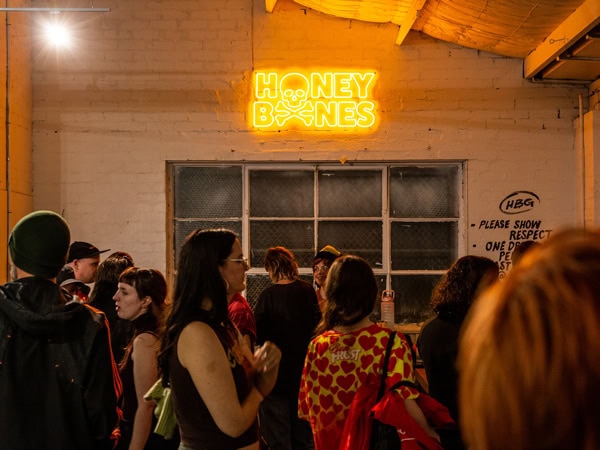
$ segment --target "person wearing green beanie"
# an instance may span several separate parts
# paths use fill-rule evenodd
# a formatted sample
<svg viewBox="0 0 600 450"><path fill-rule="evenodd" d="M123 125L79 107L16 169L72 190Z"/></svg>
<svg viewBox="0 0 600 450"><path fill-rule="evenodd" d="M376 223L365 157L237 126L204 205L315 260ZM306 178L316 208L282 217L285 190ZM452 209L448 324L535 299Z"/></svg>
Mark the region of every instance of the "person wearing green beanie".
<svg viewBox="0 0 600 450"><path fill-rule="evenodd" d="M97 310L78 302L68 302L71 298L68 292L55 283L55 278L65 263L70 241L69 227L61 216L51 211L36 211L22 218L14 227L9 238L8 249L12 262L13 281L0 286L0 427L3 448L12 449L110 450L114 447L113 432L118 421L117 401L121 393L121 383L111 350L108 325L105 316Z"/></svg>
<svg viewBox="0 0 600 450"><path fill-rule="evenodd" d="M51 211L40 210L31 213L22 218L14 227L10 236L8 244L9 253L13 263L17 268L31 275L51 279L55 278L66 262L70 241L70 230L64 219L59 215Z"/></svg>

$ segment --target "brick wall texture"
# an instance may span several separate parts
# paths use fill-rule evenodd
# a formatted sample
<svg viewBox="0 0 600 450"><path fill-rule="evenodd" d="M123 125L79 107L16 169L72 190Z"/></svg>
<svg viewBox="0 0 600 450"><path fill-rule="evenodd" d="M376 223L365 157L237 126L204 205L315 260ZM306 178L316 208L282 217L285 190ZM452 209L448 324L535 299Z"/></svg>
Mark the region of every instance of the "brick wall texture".
<svg viewBox="0 0 600 450"><path fill-rule="evenodd" d="M542 200L531 213L551 229L580 222L576 120L579 114L579 96L587 107L587 89L580 85L530 83L522 78L522 60L507 58L439 41L412 31L401 47L395 44L398 26L341 19L315 12L289 0L279 0L272 14L265 12L263 0L209 0L129 1L105 0L96 6L111 7L111 12L62 15L73 24L76 41L71 49L59 51L33 39L33 206L62 212L71 225L75 239L90 241L103 248L129 251L140 265L166 269L168 193L166 169L167 161L274 161L278 162L321 161L465 161L465 202L461 252L480 252L495 231L479 227L481 220L502 218L498 202L514 191L532 191ZM294 68L374 69L380 74L373 95L379 105L379 128L368 134L295 131L258 133L249 129L248 110L253 70Z"/></svg>

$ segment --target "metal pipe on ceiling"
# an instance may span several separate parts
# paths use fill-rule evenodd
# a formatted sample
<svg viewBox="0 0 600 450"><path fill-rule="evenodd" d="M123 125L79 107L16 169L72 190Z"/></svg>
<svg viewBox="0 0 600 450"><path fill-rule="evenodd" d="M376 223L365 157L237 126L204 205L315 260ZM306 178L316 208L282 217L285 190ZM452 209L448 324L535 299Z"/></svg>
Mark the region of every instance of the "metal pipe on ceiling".
<svg viewBox="0 0 600 450"><path fill-rule="evenodd" d="M0 8L0 12L110 12L110 8L72 8L50 7L23 7L13 8L3 7L5 8Z"/></svg>

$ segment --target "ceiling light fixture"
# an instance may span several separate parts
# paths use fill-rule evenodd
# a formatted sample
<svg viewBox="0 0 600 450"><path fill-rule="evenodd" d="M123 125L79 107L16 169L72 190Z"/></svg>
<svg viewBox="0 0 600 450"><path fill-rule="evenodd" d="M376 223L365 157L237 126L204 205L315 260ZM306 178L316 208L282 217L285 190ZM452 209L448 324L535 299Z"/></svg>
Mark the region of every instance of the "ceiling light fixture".
<svg viewBox="0 0 600 450"><path fill-rule="evenodd" d="M55 47L60 48L69 47L71 40L71 34L67 28L63 25L58 23L51 24L49 23L45 25L45 34L48 42L52 43Z"/></svg>

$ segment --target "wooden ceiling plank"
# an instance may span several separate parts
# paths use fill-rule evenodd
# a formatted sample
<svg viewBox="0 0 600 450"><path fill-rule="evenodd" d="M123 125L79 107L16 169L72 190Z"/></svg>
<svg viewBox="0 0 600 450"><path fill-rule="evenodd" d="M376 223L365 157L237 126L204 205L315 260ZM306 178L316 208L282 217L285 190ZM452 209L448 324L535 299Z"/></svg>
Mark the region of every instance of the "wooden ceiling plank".
<svg viewBox="0 0 600 450"><path fill-rule="evenodd" d="M400 27L398 35L396 39L396 44L401 45L418 17L421 10L424 6L427 0L413 0L408 10L406 15L402 21Z"/></svg>
<svg viewBox="0 0 600 450"><path fill-rule="evenodd" d="M600 0L586 0L578 9L566 19L536 48L524 59L524 78L533 78L560 55L600 22Z"/></svg>
<svg viewBox="0 0 600 450"><path fill-rule="evenodd" d="M277 2L277 0L265 0L265 4L266 10L267 12L272 13Z"/></svg>
<svg viewBox="0 0 600 450"><path fill-rule="evenodd" d="M545 80L576 80L584 82L597 79L600 74L600 65L596 62L573 61L569 60L562 60L554 64L544 68L539 78Z"/></svg>

